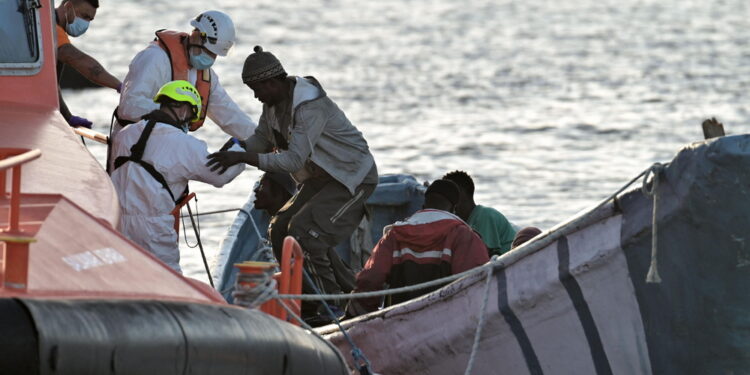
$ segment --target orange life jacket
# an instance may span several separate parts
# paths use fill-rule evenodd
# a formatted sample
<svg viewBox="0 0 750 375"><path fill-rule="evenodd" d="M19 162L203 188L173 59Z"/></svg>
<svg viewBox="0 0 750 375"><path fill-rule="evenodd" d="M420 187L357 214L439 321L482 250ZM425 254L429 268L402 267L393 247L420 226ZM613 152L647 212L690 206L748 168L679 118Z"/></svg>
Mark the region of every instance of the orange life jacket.
<svg viewBox="0 0 750 375"><path fill-rule="evenodd" d="M155 33L160 46L167 54L171 62L172 74L172 80L188 80L188 72L190 68L187 50L184 41L189 35L186 33L167 30L160 30ZM190 131L194 131L201 127L205 120L210 95L211 85L211 74L209 69L197 71L197 77L195 86L201 97L202 103L201 113L199 120L191 122L189 127Z"/></svg>

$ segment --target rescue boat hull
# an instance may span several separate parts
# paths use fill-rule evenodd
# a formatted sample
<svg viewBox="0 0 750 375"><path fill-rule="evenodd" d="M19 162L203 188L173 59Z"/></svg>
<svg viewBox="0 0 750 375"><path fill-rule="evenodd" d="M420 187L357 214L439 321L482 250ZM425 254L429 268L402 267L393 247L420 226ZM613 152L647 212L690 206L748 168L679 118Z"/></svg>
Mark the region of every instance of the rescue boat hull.
<svg viewBox="0 0 750 375"><path fill-rule="evenodd" d="M88 300L0 299L0 327L3 334L0 340L0 374L187 374L348 374L347 369L335 351L313 335L261 312L228 306L149 300Z"/></svg>

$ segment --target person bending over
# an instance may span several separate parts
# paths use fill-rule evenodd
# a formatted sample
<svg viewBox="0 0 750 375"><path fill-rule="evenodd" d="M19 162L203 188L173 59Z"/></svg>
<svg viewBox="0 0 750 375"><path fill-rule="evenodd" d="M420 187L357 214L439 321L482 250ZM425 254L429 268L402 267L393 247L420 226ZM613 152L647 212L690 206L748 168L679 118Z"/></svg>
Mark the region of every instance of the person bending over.
<svg viewBox="0 0 750 375"><path fill-rule="evenodd" d="M284 238L289 234L297 239L305 253L305 265L319 290L327 294L346 293L353 282L353 272L349 270L334 271L334 266L343 264L333 248L354 231L365 213L365 202L375 188L378 181L377 170L374 159L361 132L351 124L344 113L329 97L315 78L288 76L281 63L274 55L257 45L244 63L242 81L253 91L256 98L264 105L256 131L246 142L247 152L220 152L210 155L207 165L221 172L232 165L246 163L265 171L289 173L301 184L298 193L272 218L269 231L276 257L280 258ZM303 304L303 314L308 311L311 304ZM312 289L305 283L305 291L309 293Z"/></svg>
<svg viewBox="0 0 750 375"><path fill-rule="evenodd" d="M223 175L212 172L204 163L209 153L205 142L187 134L189 123L201 115L201 99L196 89L188 81L172 81L162 86L153 99L160 107L146 115L142 120L123 129L113 143L114 161L114 170L111 177L117 192L121 208L121 215L118 229L124 235L153 254L177 272L181 272L178 242L178 234L175 229L175 217L170 213L187 193L188 181L193 180L204 182L219 187L231 181L244 170L244 165L233 166ZM240 146L234 145L235 150L241 150Z"/></svg>

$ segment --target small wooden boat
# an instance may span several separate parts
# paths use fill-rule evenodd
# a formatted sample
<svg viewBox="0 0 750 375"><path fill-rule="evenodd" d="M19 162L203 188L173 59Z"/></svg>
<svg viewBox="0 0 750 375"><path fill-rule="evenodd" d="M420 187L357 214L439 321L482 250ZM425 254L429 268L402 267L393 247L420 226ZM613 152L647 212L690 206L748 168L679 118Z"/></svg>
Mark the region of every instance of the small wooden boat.
<svg viewBox="0 0 750 375"><path fill-rule="evenodd" d="M685 147L659 175L657 214L652 222L654 199L635 188L595 210L576 216L501 257L491 269L491 283L485 284L487 271L467 277L420 298L344 322L345 329L370 360L375 371L385 374L461 374L466 369L486 292L488 301L472 374L743 374L750 368L750 341L748 337L750 309L750 205L750 135L737 135L693 144ZM334 326L318 329L344 351L349 348ZM647 275L656 266L661 282L647 282ZM656 248L652 247L652 234L657 235Z"/></svg>

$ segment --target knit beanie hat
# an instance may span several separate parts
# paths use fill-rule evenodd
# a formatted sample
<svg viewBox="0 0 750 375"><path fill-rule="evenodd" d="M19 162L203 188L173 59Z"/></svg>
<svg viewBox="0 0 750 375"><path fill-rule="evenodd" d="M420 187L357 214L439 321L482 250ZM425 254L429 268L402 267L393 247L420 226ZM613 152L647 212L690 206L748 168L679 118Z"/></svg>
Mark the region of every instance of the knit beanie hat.
<svg viewBox="0 0 750 375"><path fill-rule="evenodd" d="M435 181L430 185L425 193L427 195L434 193L438 193L444 197L454 205L458 204L459 198L459 193L457 185L453 181L442 179L440 179Z"/></svg>
<svg viewBox="0 0 750 375"><path fill-rule="evenodd" d="M286 73L280 62L272 53L263 51L261 46L254 46L254 52L247 57L244 64L242 74L242 79L245 84L250 84L278 76Z"/></svg>

